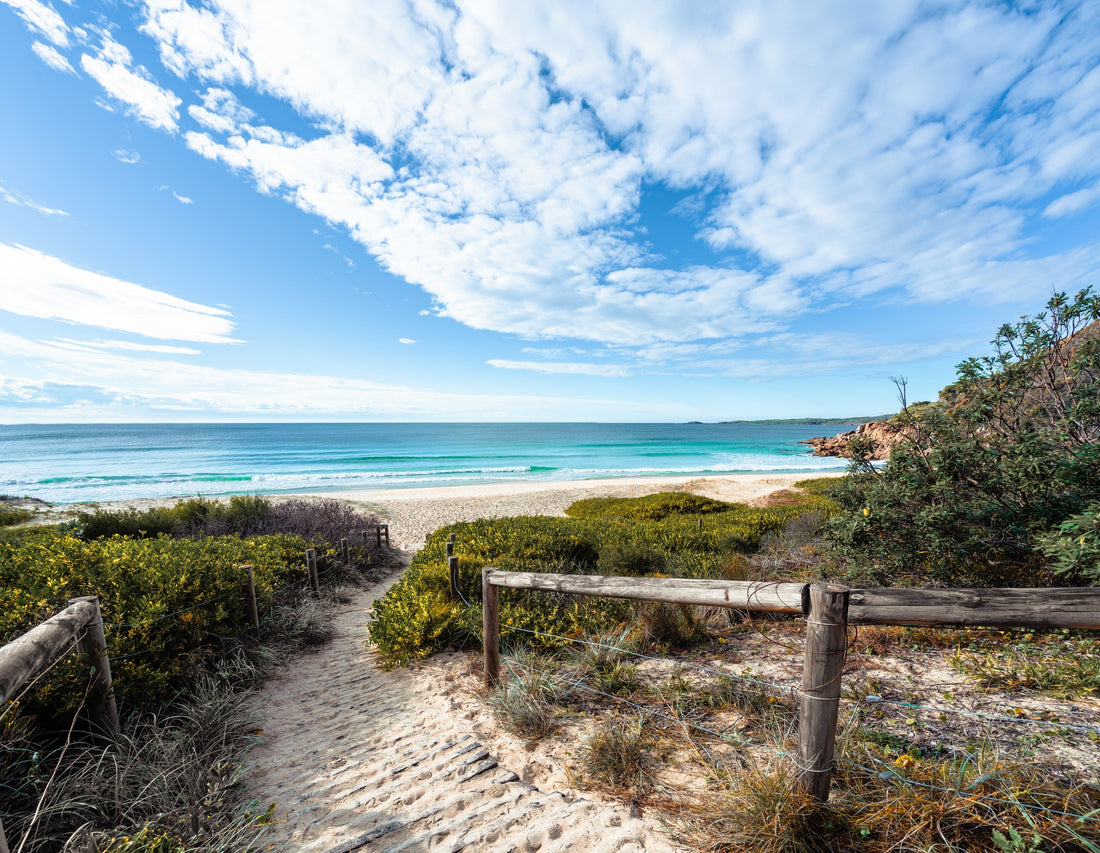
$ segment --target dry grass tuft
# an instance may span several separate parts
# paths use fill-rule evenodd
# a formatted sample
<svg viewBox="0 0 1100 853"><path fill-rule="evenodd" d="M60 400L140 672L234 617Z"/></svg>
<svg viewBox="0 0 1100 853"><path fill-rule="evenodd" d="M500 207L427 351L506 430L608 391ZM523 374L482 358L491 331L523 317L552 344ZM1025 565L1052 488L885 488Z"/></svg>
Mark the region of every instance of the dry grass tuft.
<svg viewBox="0 0 1100 853"><path fill-rule="evenodd" d="M647 718L642 714L633 718L615 717L606 722L601 721L583 742L578 775L585 780L637 798L652 790L656 779L655 759L652 754L654 741Z"/></svg>

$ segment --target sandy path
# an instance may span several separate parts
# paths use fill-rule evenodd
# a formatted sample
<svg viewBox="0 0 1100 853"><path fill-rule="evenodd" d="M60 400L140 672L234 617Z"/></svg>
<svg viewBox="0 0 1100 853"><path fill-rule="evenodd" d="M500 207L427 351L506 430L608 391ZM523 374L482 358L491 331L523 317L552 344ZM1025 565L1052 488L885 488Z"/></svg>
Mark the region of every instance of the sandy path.
<svg viewBox="0 0 1100 853"><path fill-rule="evenodd" d="M569 851L674 852L660 832L619 805L606 805L556 790L540 790L519 778L473 736L478 709L465 708L437 681L433 667L385 672L378 669L364 644L366 615L371 603L393 580L362 591L335 616L335 638L317 652L303 656L281 678L268 684L261 694L261 707L267 709L264 733L266 744L256 750L249 792L262 803L277 802L277 823L264 840L273 850L309 853L350 853L354 851Z"/></svg>
<svg viewBox="0 0 1100 853"><path fill-rule="evenodd" d="M283 677L269 683L261 693L266 744L257 750L249 792L263 805L275 801L279 820L266 840L274 850L310 853L350 853L354 851L601 851L673 853L674 849L655 822L635 816L623 805L598 802L569 790L561 770L497 731L477 698L459 688L453 662L439 661L390 673L379 670L365 644L367 614L372 602L387 589L395 578L361 591L335 615L334 638L318 651L299 658ZM551 484L518 484L325 495L356 504L388 520L394 546L416 550L431 531L450 522L513 515L559 515L576 499L599 496L636 496L664 490L685 490L725 500L751 501L808 476L801 474L697 479L674 478Z"/></svg>

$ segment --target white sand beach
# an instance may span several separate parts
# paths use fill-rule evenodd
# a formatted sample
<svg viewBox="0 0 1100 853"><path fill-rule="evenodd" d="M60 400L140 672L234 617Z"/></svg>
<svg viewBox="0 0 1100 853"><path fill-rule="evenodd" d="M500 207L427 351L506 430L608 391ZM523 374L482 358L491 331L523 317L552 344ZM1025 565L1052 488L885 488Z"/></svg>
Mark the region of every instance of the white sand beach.
<svg viewBox="0 0 1100 853"><path fill-rule="evenodd" d="M696 478L675 476L554 481L515 481L487 484L398 489L329 491L268 496L273 500L326 498L345 501L376 515L390 526L391 544L408 552L417 550L434 529L454 522L520 515L563 515L566 508L576 500L594 497L633 497L665 491L683 491L730 502L753 503L800 480L821 476L839 476L842 472L785 474L734 474ZM168 498L123 500L96 504L103 509L145 508L173 504L191 495L181 495ZM39 523L61 521L89 504L35 506Z"/></svg>
<svg viewBox="0 0 1100 853"><path fill-rule="evenodd" d="M633 497L665 491L683 491L730 502L751 503L794 483L818 475L802 473L798 474L735 474L702 478L672 477L625 478L571 481L531 481L463 486L316 493L297 497L323 497L347 501L376 514L390 526L392 544L403 549L417 550L433 530L450 523L487 518L526 515L563 515L566 508L576 500L594 497Z"/></svg>

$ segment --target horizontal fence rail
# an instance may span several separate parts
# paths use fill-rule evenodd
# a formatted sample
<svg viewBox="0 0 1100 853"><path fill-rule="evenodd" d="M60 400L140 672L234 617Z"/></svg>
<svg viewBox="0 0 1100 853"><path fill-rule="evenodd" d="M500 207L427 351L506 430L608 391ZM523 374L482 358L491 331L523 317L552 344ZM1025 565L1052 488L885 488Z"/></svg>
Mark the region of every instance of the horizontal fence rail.
<svg viewBox="0 0 1100 853"><path fill-rule="evenodd" d="M802 687L799 693L799 749L795 760L797 787L821 802L828 799L834 752L848 624L858 624L1100 629L1100 588L962 589L855 589L833 584L776 583L644 577L616 577L504 571L482 568L482 594L485 686L490 689L500 683L499 588L507 588L804 615L807 631Z"/></svg>
<svg viewBox="0 0 1100 853"><path fill-rule="evenodd" d="M871 588L850 590L848 622L854 624L959 626L1100 629L1100 587L1079 588L911 589Z"/></svg>
<svg viewBox="0 0 1100 853"><path fill-rule="evenodd" d="M97 596L72 598L66 608L0 648L0 704L13 700L25 684L39 672L73 650L91 658L93 670L89 706L89 712L94 725L113 734L119 732L119 722L106 647L102 616ZM0 853L7 853L8 847L2 822L0 822Z"/></svg>
<svg viewBox="0 0 1100 853"><path fill-rule="evenodd" d="M491 582L494 586L596 596L758 611L777 612L803 615L807 608L809 583L776 583L645 577L626 577L493 571Z"/></svg>
<svg viewBox="0 0 1100 853"><path fill-rule="evenodd" d="M77 601L66 608L0 648L0 703L10 700L31 677L70 649L84 634L89 621L98 613L98 607L87 601Z"/></svg>

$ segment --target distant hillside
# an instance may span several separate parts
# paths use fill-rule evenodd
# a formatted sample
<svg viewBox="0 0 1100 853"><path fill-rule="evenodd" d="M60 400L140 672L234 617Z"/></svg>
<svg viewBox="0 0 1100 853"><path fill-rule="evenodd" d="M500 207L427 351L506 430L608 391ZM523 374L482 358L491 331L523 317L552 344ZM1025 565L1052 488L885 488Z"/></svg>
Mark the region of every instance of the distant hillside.
<svg viewBox="0 0 1100 853"><path fill-rule="evenodd" d="M782 419L740 420L720 421L719 424L743 424L776 425L788 424L797 425L856 425L889 419L893 415L880 415L878 416L865 416L842 418L818 418L810 417L804 418Z"/></svg>

